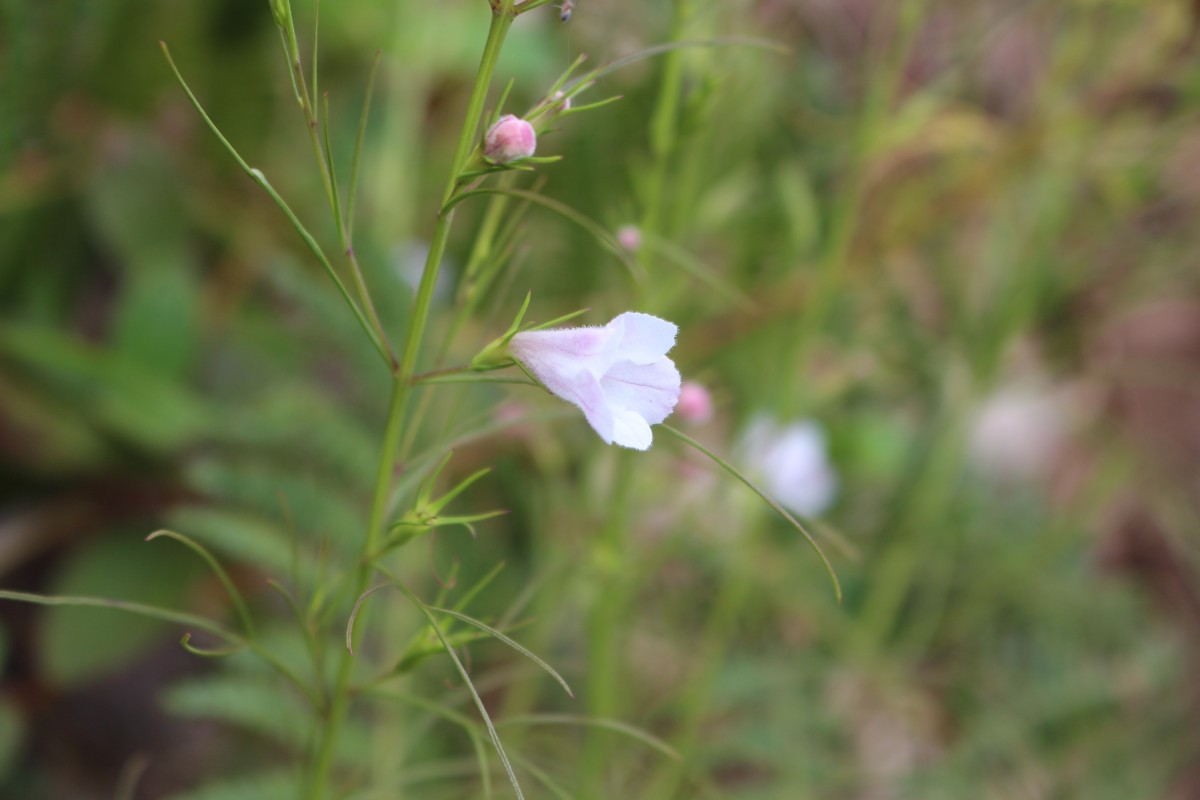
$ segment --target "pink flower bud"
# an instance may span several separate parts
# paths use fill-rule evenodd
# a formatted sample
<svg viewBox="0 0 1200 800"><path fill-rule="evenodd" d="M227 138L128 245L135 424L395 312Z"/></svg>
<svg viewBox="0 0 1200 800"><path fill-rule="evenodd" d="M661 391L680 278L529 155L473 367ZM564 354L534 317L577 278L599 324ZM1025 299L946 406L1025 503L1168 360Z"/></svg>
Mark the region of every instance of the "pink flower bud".
<svg viewBox="0 0 1200 800"><path fill-rule="evenodd" d="M642 244L642 236L639 229L633 225L623 225L616 233L618 243L625 249L632 252L640 249Z"/></svg>
<svg viewBox="0 0 1200 800"><path fill-rule="evenodd" d="M707 422L713 415L713 403L709 391L701 384L691 381L687 381L682 384L678 401L675 410L680 417L689 422L698 423Z"/></svg>
<svg viewBox="0 0 1200 800"><path fill-rule="evenodd" d="M513 115L504 115L486 133L484 141L484 155L491 162L503 164L519 159L531 157L536 149L536 134L531 124Z"/></svg>
<svg viewBox="0 0 1200 800"><path fill-rule="evenodd" d="M556 91L552 99L556 102L561 102L561 107L563 111L571 109L571 98L565 97L563 92L560 90Z"/></svg>

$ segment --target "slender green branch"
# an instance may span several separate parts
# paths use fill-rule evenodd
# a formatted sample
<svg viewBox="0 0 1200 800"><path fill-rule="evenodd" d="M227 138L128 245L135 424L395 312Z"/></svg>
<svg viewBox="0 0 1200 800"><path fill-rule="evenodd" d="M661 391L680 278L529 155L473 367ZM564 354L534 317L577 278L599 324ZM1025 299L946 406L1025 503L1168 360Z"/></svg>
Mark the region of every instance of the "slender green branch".
<svg viewBox="0 0 1200 800"><path fill-rule="evenodd" d="M316 240L270 183L261 170L251 167L223 134L203 108L178 69L165 42L160 42L160 46L171 69L190 102L212 132L243 171L267 193L284 214L329 276L377 351L384 360L391 364L388 348L352 297L321 247Z"/></svg>
<svg viewBox="0 0 1200 800"><path fill-rule="evenodd" d="M332 213L340 247L347 260L356 291L379 340L386 351L386 357L392 369L396 369L396 359L371 297L349 237L348 228L340 207L339 194L328 135L328 113L327 100L324 114L325 130L325 140L323 145L319 132L319 115L315 105L317 74L315 40L313 60L313 95L310 97L304 77L293 20L289 18L286 40L290 65L297 85L301 108L321 175L330 209ZM314 40L316 23L314 19Z"/></svg>
<svg viewBox="0 0 1200 800"><path fill-rule="evenodd" d="M471 96L442 200L442 211L439 215L423 272L399 370L402 379L407 380L414 374L434 289L453 220L453 209L447 206L458 185L458 176L474 145L488 89L504 39L513 21L511 0L504 0L499 10L494 12L475 84Z"/></svg>
<svg viewBox="0 0 1200 800"><path fill-rule="evenodd" d="M377 50L373 59L367 85L358 127L352 159L350 181L347 195L346 234L348 240L353 241L353 229L355 218L358 185L361 167L361 158L378 69L381 58L381 51Z"/></svg>
<svg viewBox="0 0 1200 800"><path fill-rule="evenodd" d="M204 631L226 642L236 649L249 649L297 688L315 707L318 702L311 689L295 672L277 657L254 642L231 631L208 618L137 602L84 596L50 596L0 589L0 598L46 606L65 606L107 608L165 621Z"/></svg>
<svg viewBox="0 0 1200 800"><path fill-rule="evenodd" d="M408 383L396 377L393 381L392 394L377 473L371 513L362 551L366 555L377 551L380 537L385 526L388 500L409 388ZM326 796L331 774L336 743L348 711L350 678L353 670L353 655L349 652L343 652L331 692L328 706L320 733L321 737L310 785L310 798L317 800ZM373 573L373 566L365 557L356 574L356 596L361 596L369 584Z"/></svg>

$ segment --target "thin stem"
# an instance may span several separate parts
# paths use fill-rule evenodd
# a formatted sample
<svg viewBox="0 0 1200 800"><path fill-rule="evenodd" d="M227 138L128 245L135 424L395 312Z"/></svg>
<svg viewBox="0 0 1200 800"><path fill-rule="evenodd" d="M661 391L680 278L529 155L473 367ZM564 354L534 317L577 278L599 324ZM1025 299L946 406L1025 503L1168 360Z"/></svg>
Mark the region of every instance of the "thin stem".
<svg viewBox="0 0 1200 800"><path fill-rule="evenodd" d="M384 527L397 450L403 428L403 418L410 385L396 377L393 382L392 393L374 491L371 514L362 552L368 554L375 552ZM328 789L336 742L348 711L349 697L349 684L354 661L350 651L343 651L327 706L311 782L309 797L315 800L325 797ZM362 595L367 589L373 573L373 565L365 557L357 571L355 597Z"/></svg>
<svg viewBox="0 0 1200 800"><path fill-rule="evenodd" d="M453 215L451 211L439 215L411 317L403 357L394 371L392 393L372 503L372 510L362 551L364 556L356 576L355 597L362 595L369 587L374 568L369 556L377 551L380 538L385 527L393 474L400 442L405 426L405 415L438 272L449 236ZM460 170L472 148L486 96L504 39L515 17L512 0L495 0L491 24L442 202L443 207L455 190ZM348 712L353 656L347 649L342 654L327 708L309 790L310 800L320 800L328 795L336 744Z"/></svg>
<svg viewBox="0 0 1200 800"><path fill-rule="evenodd" d="M494 11L483 55L452 164L451 172L442 197L442 208L446 207L457 187L459 174L474 145L490 80L495 68L504 39L514 19L511 0L505 0ZM454 217L454 208L439 213L419 287L408 334L398 373L406 381L414 374L434 289Z"/></svg>
<svg viewBox="0 0 1200 800"><path fill-rule="evenodd" d="M178 69L165 42L160 42L160 46L171 69L190 102L212 132L243 171L267 193L284 214L313 254L319 261L362 327L375 348L385 360L390 361L388 345L379 337L378 329L372 326L350 294L320 245L270 183L262 171L251 167L223 134L206 112Z"/></svg>

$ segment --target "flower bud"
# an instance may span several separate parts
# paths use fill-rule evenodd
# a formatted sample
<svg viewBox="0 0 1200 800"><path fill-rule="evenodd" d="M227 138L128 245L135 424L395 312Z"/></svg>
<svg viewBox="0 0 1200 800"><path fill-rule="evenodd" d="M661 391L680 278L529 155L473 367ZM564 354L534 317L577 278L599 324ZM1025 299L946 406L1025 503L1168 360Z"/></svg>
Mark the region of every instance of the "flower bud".
<svg viewBox="0 0 1200 800"><path fill-rule="evenodd" d="M692 381L687 381L682 384L679 397L675 411L681 418L689 422L698 423L707 422L713 415L713 404L711 396L707 388L700 384Z"/></svg>
<svg viewBox="0 0 1200 800"><path fill-rule="evenodd" d="M559 103L561 106L561 110L570 110L572 103L570 98L565 96L563 92L561 90L556 91L552 99L555 103Z"/></svg>
<svg viewBox="0 0 1200 800"><path fill-rule="evenodd" d="M532 156L536 149L536 135L532 126L528 122L513 115L504 115L486 133L484 141L484 156L493 163L505 164L515 160Z"/></svg>

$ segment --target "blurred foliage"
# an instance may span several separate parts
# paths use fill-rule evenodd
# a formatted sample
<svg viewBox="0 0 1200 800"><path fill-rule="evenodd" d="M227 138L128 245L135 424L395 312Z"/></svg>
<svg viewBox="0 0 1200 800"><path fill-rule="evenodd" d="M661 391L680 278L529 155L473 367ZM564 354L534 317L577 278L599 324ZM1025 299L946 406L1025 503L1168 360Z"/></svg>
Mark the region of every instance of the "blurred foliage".
<svg viewBox="0 0 1200 800"><path fill-rule="evenodd" d="M581 421L526 387L428 386L417 395L426 415L399 478L401 504L452 444L446 488L486 465L495 470L455 503L465 514L504 507L510 514L405 550L397 570L450 607L499 562L506 564L470 611L539 652L577 688L574 701L512 651L485 640L460 649L532 797L1193 797L1200 789L1198 536L1200 285L1200 72L1194 4L1121 0L580 2L567 25L550 6L517 21L497 75L516 79L509 107L528 107L580 52L595 65L664 41L757 36L787 47L700 46L634 62L604 78L589 97L623 96L541 138L539 153L566 156L522 182L610 227L639 225L641 283L584 231L537 206L526 209L503 280L447 349L446 364L463 363L502 330L529 289L539 321L586 306L589 325L632 307L679 323L679 368L714 391L717 417L687 432L750 467L740 433L757 415L821 422L841 481L839 503L815 523L847 589L840 607L805 544L740 488L661 434L648 455L605 449ZM323 577L351 567L365 522L388 386L371 350L277 209L228 160L173 82L156 43L165 40L209 114L328 244L336 241L266 2L6 1L0 12L0 368L0 586L137 599L231 618L227 597L189 551L140 537L168 526L211 548L269 623L260 634L269 650L313 673L329 669L339 640L312 651L273 578L303 606ZM97 609L38 613L6 603L0 726L0 794L23 797L111 797L136 751L153 754L136 797L292 797L299 779L289 755L312 745L302 697L244 653L179 669L160 646L181 632ZM388 332L402 332L488 18L481 1L354 0L320 7L320 87L329 94L335 161L348 165L372 52L382 50L354 243ZM447 659L426 658L349 726L338 759L384 796L475 797L507 790L474 708ZM402 597L378 593L379 661L401 662L425 622ZM451 331L450 295L487 205L464 202L431 340ZM678 764L641 741L585 726L521 724L530 713L591 714L626 721L679 749ZM988 409L1012 387L1046 398L1050 424L1016 412L987 428ZM169 736L134 697L149 693L174 715ZM126 711L122 726L94 710L100 695ZM307 48L313 16L296 6Z"/></svg>

